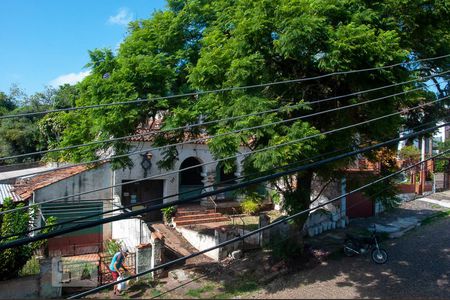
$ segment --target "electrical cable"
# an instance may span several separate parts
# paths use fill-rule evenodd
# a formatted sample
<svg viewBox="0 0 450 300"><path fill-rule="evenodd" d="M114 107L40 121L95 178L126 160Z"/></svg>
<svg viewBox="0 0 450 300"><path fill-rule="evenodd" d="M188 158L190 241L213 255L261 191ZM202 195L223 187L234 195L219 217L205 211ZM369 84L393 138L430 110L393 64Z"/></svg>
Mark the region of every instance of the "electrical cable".
<svg viewBox="0 0 450 300"><path fill-rule="evenodd" d="M222 122L226 122L251 116L255 116L274 112L278 112L286 109L299 107L299 104L287 106L255 113L209 121L207 122L193 124L175 128L158 130L140 134L129 135L105 140L96 141L75 145L26 153L4 157L0 157L0 161L2 161L19 158L63 151L100 144L112 143L112 142L141 137L160 134L173 131L190 129L192 128L214 124ZM450 72L450 71L445 71L440 73L404 82L397 83L385 86L343 95L326 98L318 100L300 103L303 105L313 105L342 98L353 96L387 88L401 85L442 75ZM420 87L414 89L379 98L374 99L367 101L337 108L336 110L344 109L393 97L409 93L423 89L425 87ZM441 82L437 82L426 86L427 88L441 84ZM317 115L333 111L335 111L333 109L314 114ZM195 141L186 141L181 144L185 144L195 142ZM306 115L301 117L304 118L315 115ZM137 151L136 154L142 153L142 151ZM169 147L169 145L163 147Z"/></svg>
<svg viewBox="0 0 450 300"><path fill-rule="evenodd" d="M146 180L174 174L187 170L210 164L237 158L237 157L249 155L277 148L310 139L312 138L330 134L355 127L366 124L386 118L401 114L415 109L424 107L443 100L449 98L450 96L446 96L436 100L397 112L385 115L355 124L346 126L320 133L311 135L298 139L293 140L291 141L257 150L240 153L236 155L227 157L204 163L178 170L143 178L120 183L119 183L106 187L99 188L83 192L52 199L40 202L34 205L41 205L47 203L87 194L115 187L127 185ZM0 215L10 212L25 209L31 206L28 205L0 212Z"/></svg>
<svg viewBox="0 0 450 300"><path fill-rule="evenodd" d="M113 106L118 105L125 105L139 103L162 100L203 95L207 94L224 92L257 88L290 83L296 83L320 79L339 75L343 75L363 72L367 72L387 69L402 66L440 59L449 57L450 53L445 55L429 58L420 59L412 61L393 64L385 66L345 71L339 71L317 76L275 82L237 87L226 88L204 91L200 91L175 95L151 98L149 99L141 99L129 101L116 102L91 105L58 109L18 114L0 116L0 120L3 119L25 117L40 115L57 112L73 111L78 110Z"/></svg>
<svg viewBox="0 0 450 300"><path fill-rule="evenodd" d="M28 243L49 238L71 232L127 218L139 215L148 212L162 209L170 206L188 203L195 200L235 190L275 179L279 177L289 175L312 168L316 167L345 158L349 157L369 151L398 142L399 141L408 139L412 137L416 137L428 132L433 131L450 123L446 123L431 128L376 144L339 155L316 162L310 163L285 171L263 176L230 186L224 188L218 191L208 191L197 196L193 196L182 200L176 200L169 203L155 205L151 207L144 208L114 216L77 225L68 228L56 230L46 233L34 236L16 240L0 244L0 251L14 247L20 246Z"/></svg>
<svg viewBox="0 0 450 300"><path fill-rule="evenodd" d="M312 209L307 209L296 213L283 219L274 222L244 234L240 237L236 237L195 253L158 265L150 269L115 282L103 285L81 293L69 297L68 299L77 299L115 285L153 272L205 253L223 247L241 240L268 229L286 222L306 213L334 202L366 188L372 185L383 181L399 174L413 167L420 165L429 160L449 152L450 150L446 150L444 153L437 154L432 157L419 162L415 164L371 182L344 194L323 203Z"/></svg>
<svg viewBox="0 0 450 300"><path fill-rule="evenodd" d="M42 226L6 236L0 236L0 241L13 237L20 236L24 236L32 232L39 231L44 229L53 228L55 229L61 226L69 224L76 222L81 221L111 213L121 211L128 210L134 207L143 205L148 204L152 202L159 201L172 198L177 197L195 192L201 192L208 189L219 187L224 184L230 183L234 183L247 177L251 178L256 175L261 175L261 174L287 168L291 166L296 166L300 163L313 160L317 158L343 151L348 149L352 149L352 147L348 147L345 149L334 150L324 154L320 154L315 156L306 158L298 162L289 164L281 167L275 167L269 170L263 172L259 172L243 176L241 176L217 183L209 185L193 190L186 191L141 202L134 204L130 204L110 210L86 216L85 216L51 225ZM53 204L67 204L64 202L53 202Z"/></svg>
<svg viewBox="0 0 450 300"><path fill-rule="evenodd" d="M177 289L203 278L207 276L208 275L201 275L187 282L183 283L163 292L161 292L157 295L150 298L151 299L155 299L167 294ZM275 245L281 245L285 242L292 238L292 236L288 236L288 237L281 240L278 240L274 242L271 241L272 248ZM363 201L358 201L358 202L350 206L346 206L346 211L350 211L349 210L358 206L364 203ZM389 189L389 187L385 188L372 194L371 195L367 197L371 199L376 195L380 194ZM336 243L328 244L324 244L327 245L336 245Z"/></svg>

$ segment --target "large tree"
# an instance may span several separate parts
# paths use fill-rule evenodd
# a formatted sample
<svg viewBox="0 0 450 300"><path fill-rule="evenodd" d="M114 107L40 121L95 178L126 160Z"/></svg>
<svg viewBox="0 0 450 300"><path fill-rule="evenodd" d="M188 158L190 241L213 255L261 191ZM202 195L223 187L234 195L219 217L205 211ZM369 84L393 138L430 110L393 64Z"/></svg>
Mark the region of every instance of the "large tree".
<svg viewBox="0 0 450 300"><path fill-rule="evenodd" d="M358 0L263 0L253 1L241 0L189 1L170 0L166 10L154 13L150 18L130 23L129 33L116 56L109 49L90 51L92 73L80 85L80 97L75 104L85 105L173 95L179 93L257 84L322 75L333 72L376 67L450 53L450 8L447 1L403 0L370 1ZM133 133L137 125L155 116L158 111L165 111L165 127L169 128L198 122L200 116L207 121L285 107L281 111L220 123L202 129L211 135L297 117L309 112L330 109L419 87L423 90L344 110L213 139L208 143L216 159L235 154L241 144L254 151L296 140L304 136L337 128L380 116L435 99L436 95L425 88L420 82L309 105L304 103L339 95L347 94L441 72L449 66L450 60L446 58L375 71L332 76L316 80L181 98L173 98L131 105L67 113L60 117L67 122L60 146ZM347 130L248 156L245 161L245 172L267 171L274 167L290 164L315 154L353 146L362 140L378 141L395 137L402 125L415 126L421 122L438 119L449 114L445 106L432 106L403 118L398 116ZM349 162L343 160L321 168L313 169L284 178L285 186L282 191L286 199L286 210L291 213L308 207L310 203L311 182L314 172L326 177ZM112 146L105 144L64 152L61 158L69 160L83 160L95 158L97 149ZM185 138L183 131L158 139L158 143L170 143ZM116 141L113 146L118 154L129 150L126 143ZM175 159L176 152L167 151L167 162ZM448 74L435 79L448 81ZM443 85L438 89L442 96L446 89ZM199 128L194 128L192 134L198 133Z"/></svg>
<svg viewBox="0 0 450 300"><path fill-rule="evenodd" d="M0 119L0 157L20 155L47 149L48 144L52 145L58 142L58 135L62 130L61 128L62 124L55 121L60 119L53 114L51 114L43 118L43 115L31 115L18 118L17 117ZM0 92L0 116L33 113L51 109L69 107L75 105L75 98L77 98L77 91L75 86L65 85L57 88L47 87L42 91L29 96L19 88L17 86L13 86L8 94ZM22 156L17 158L0 161L0 165L28 161L37 161L42 157L37 155L35 156Z"/></svg>

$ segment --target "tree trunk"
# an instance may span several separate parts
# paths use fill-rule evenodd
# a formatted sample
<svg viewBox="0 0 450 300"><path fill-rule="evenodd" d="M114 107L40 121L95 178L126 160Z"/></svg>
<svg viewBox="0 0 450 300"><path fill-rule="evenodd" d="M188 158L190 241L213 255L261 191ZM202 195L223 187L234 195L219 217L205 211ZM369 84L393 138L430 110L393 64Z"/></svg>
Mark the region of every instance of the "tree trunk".
<svg viewBox="0 0 450 300"><path fill-rule="evenodd" d="M308 170L297 174L297 185L293 191L289 191L284 193L285 203L284 201L285 209L290 216L301 211L303 211L309 208L311 200L310 200L313 172ZM290 237L298 243L303 250L303 227L308 217L309 213L305 213L293 219L294 221L292 233Z"/></svg>

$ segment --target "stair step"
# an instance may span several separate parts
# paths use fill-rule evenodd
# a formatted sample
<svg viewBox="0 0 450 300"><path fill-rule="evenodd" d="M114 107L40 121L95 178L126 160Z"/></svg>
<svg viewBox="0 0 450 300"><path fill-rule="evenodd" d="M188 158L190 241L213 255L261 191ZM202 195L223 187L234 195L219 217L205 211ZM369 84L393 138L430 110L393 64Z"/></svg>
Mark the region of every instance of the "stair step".
<svg viewBox="0 0 450 300"><path fill-rule="evenodd" d="M220 213L208 213L206 214L187 215L181 216L176 216L175 219L177 221L181 221L197 219L215 218L224 216Z"/></svg>
<svg viewBox="0 0 450 300"><path fill-rule="evenodd" d="M210 210L204 209L206 210L179 210L176 212L176 216L180 216L195 215L207 214L211 213L215 213L215 211L214 210Z"/></svg>
<svg viewBox="0 0 450 300"><path fill-rule="evenodd" d="M225 222L230 220L226 217L218 217L216 218L198 219L193 220L175 221L175 226L181 226L192 225L197 224L208 223Z"/></svg>

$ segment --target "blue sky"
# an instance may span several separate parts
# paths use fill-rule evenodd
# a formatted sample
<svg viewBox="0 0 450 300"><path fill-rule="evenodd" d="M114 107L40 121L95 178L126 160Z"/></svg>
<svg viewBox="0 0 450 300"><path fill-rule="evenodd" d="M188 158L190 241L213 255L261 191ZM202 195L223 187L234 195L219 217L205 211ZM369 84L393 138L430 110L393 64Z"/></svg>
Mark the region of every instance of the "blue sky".
<svg viewBox="0 0 450 300"><path fill-rule="evenodd" d="M85 76L88 71L82 67L89 61L88 50L106 47L115 49L127 33L127 21L149 17L154 11L165 7L165 0L89 0L0 0L0 91L8 92L12 84L18 84L28 95L43 90L46 85L57 85L63 83L73 83Z"/></svg>

